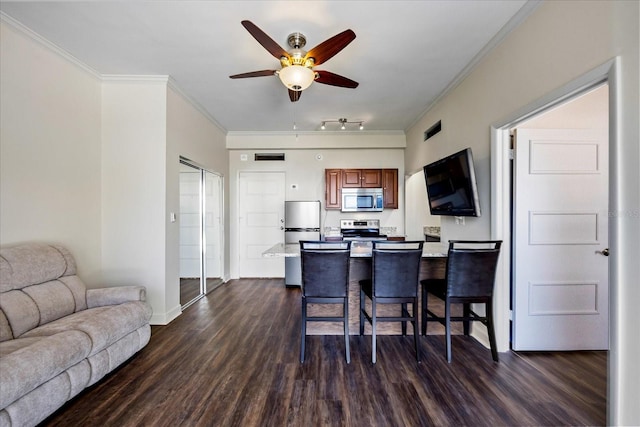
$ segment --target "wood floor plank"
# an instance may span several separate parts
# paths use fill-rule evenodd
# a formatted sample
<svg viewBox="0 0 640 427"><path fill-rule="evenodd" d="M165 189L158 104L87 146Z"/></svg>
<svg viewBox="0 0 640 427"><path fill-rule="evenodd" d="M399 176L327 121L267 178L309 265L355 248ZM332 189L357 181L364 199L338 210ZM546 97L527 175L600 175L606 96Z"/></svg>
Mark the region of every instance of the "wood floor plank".
<svg viewBox="0 0 640 427"><path fill-rule="evenodd" d="M300 329L300 292L283 287L282 279L244 279L229 282L194 304L168 326L153 326L150 344L120 368L75 398L44 422L43 426L73 425L94 426L337 426L358 427L362 426L555 425L604 425L606 421L606 352L528 353L500 353L500 363L493 363L489 350L472 338L461 335L453 335L453 363L446 363L443 335L420 336L422 363L416 363L413 336L378 336L377 364L371 365L371 336L350 336L351 364L345 363L343 335L307 336L307 355L304 364L299 363Z"/></svg>

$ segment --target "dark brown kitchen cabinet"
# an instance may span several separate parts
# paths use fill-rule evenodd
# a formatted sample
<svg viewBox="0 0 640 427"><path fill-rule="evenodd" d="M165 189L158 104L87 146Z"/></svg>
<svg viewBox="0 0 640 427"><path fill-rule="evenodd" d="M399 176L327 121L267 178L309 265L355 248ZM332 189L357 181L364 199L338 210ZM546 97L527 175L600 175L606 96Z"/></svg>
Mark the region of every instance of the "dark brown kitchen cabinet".
<svg viewBox="0 0 640 427"><path fill-rule="evenodd" d="M325 209L341 209L341 197L342 175L342 169L325 169L325 183L326 187L325 194Z"/></svg>
<svg viewBox="0 0 640 427"><path fill-rule="evenodd" d="M398 169L382 169L382 178L383 198L383 202L384 208L398 209Z"/></svg>
<svg viewBox="0 0 640 427"><path fill-rule="evenodd" d="M398 169L325 169L325 209L341 209L342 200L342 188L383 188L384 208L394 209L398 209Z"/></svg>
<svg viewBox="0 0 640 427"><path fill-rule="evenodd" d="M382 187L382 171L379 169L342 169L342 188L378 188Z"/></svg>

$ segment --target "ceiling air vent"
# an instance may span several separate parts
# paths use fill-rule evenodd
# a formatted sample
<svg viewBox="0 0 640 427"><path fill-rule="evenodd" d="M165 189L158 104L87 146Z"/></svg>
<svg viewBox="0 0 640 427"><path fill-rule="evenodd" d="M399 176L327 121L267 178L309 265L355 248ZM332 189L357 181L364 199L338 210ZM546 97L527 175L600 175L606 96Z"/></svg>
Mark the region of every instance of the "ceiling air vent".
<svg viewBox="0 0 640 427"><path fill-rule="evenodd" d="M432 126L427 130L424 133L424 141L425 141L434 136L441 131L441 122L440 120Z"/></svg>
<svg viewBox="0 0 640 427"><path fill-rule="evenodd" d="M283 153L255 153L254 158L255 161L284 161L285 159L285 154Z"/></svg>

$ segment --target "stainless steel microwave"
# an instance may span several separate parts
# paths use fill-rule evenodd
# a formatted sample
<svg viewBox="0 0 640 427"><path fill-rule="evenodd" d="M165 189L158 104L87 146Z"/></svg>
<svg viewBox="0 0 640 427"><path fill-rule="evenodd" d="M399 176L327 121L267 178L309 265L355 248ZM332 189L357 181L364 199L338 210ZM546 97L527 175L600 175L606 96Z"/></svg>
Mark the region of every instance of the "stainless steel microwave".
<svg viewBox="0 0 640 427"><path fill-rule="evenodd" d="M341 212L375 212L383 210L383 188L342 188L342 203Z"/></svg>

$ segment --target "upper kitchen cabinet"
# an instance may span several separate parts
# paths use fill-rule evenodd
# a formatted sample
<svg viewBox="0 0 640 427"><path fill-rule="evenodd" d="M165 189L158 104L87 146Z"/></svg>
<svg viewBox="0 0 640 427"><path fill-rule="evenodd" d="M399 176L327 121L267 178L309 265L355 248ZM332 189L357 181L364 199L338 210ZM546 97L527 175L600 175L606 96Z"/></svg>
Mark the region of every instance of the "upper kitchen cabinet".
<svg viewBox="0 0 640 427"><path fill-rule="evenodd" d="M341 197L342 175L342 169L325 169L325 183L326 187L325 194L325 209L341 209Z"/></svg>
<svg viewBox="0 0 640 427"><path fill-rule="evenodd" d="M398 169L382 169L381 173L382 175L383 200L383 204L384 208L398 209Z"/></svg>
<svg viewBox="0 0 640 427"><path fill-rule="evenodd" d="M382 171L379 169L342 169L342 188L378 188L382 187Z"/></svg>
<svg viewBox="0 0 640 427"><path fill-rule="evenodd" d="M398 169L325 169L325 209L342 209L342 188L383 188L383 208L398 209Z"/></svg>

